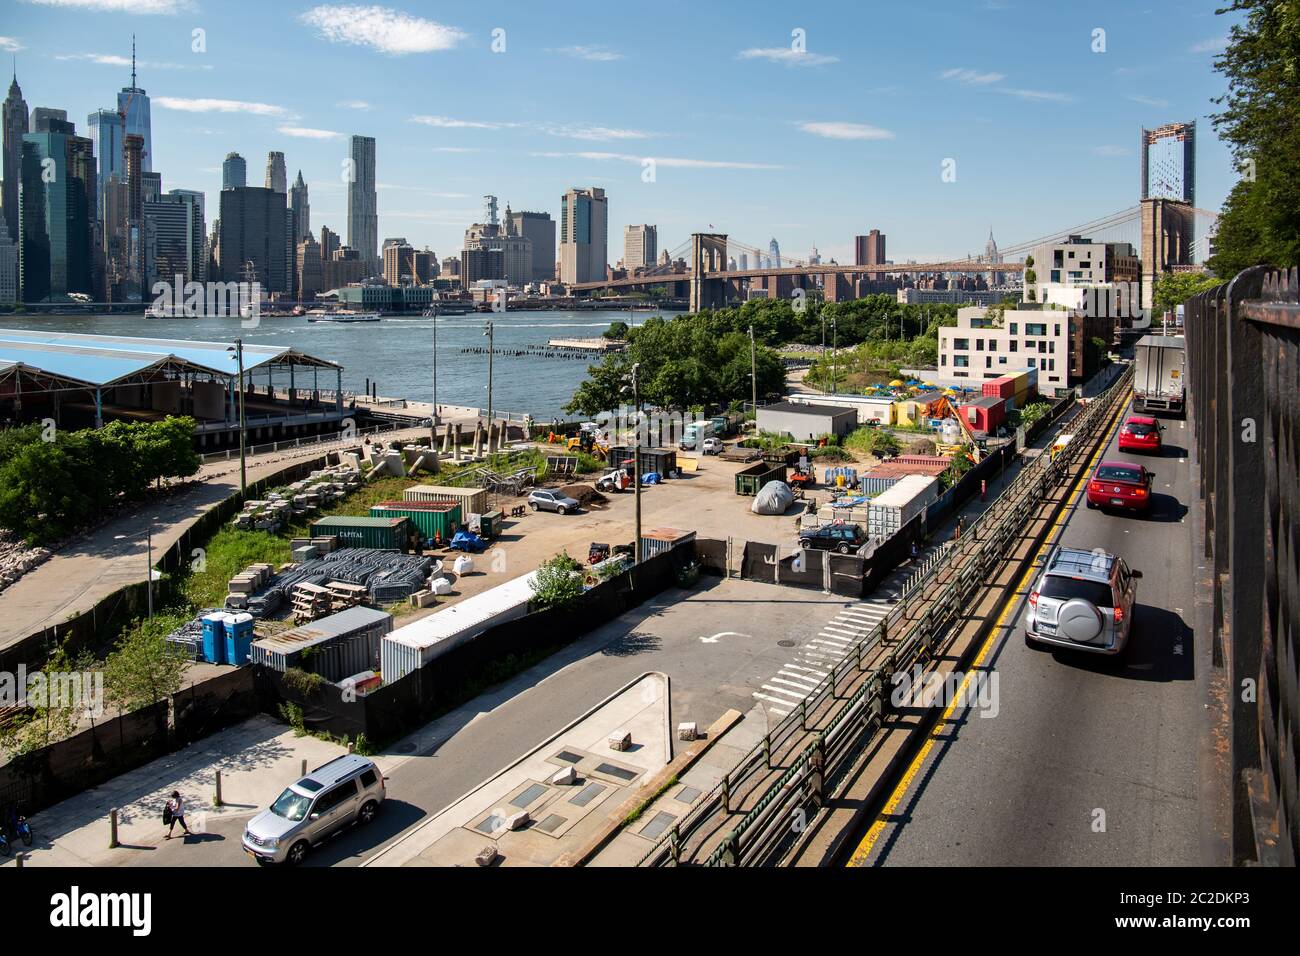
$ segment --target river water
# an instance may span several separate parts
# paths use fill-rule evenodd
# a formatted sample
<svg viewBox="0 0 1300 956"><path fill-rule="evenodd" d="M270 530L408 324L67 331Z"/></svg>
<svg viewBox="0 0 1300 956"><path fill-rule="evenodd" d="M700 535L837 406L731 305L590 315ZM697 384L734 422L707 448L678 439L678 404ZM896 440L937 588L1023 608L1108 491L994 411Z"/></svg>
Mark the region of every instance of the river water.
<svg viewBox="0 0 1300 956"><path fill-rule="evenodd" d="M0 327L228 342L240 335L249 344L288 346L344 365L343 388L363 393L368 379L375 383L380 396L427 402L432 399L433 318L385 318L377 323L310 323L304 318L261 318L257 328L243 328L237 319L223 318L146 319L142 316L13 315L0 318ZM558 416L586 375L588 360L534 355L513 356L510 351L545 344L551 338L595 338L614 321L632 322L627 311L542 311L438 317L438 403L482 408L487 405L487 354L465 353L463 349L486 349L485 320L494 318L493 407L501 413L528 414L544 419ZM320 376L321 388L334 388L333 373Z"/></svg>

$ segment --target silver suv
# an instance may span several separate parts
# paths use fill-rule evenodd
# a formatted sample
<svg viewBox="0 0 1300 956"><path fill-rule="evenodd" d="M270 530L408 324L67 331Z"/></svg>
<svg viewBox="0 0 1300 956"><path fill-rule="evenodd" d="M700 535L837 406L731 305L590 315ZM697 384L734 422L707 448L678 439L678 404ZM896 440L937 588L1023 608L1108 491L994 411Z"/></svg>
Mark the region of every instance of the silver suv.
<svg viewBox="0 0 1300 956"><path fill-rule="evenodd" d="M1123 559L1104 551L1057 547L1050 554L1029 595L1025 627L1025 641L1028 646L1047 645L1107 655L1119 655L1126 646L1132 625L1136 593L1136 579L1142 578L1141 571L1131 570Z"/></svg>
<svg viewBox="0 0 1300 956"><path fill-rule="evenodd" d="M247 824L242 841L243 848L261 864L276 863L300 864L310 848L353 822L368 823L373 820L385 796L384 778L373 760L349 753L317 768L285 789L269 808L256 816Z"/></svg>

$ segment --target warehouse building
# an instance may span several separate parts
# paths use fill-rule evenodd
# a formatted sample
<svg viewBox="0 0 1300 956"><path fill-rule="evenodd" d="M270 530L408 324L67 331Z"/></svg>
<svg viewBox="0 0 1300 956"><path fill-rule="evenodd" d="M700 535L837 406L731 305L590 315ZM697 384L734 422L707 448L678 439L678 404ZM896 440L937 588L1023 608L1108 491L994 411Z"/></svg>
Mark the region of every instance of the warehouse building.
<svg viewBox="0 0 1300 956"><path fill-rule="evenodd" d="M111 420L150 421L174 415L193 416L200 448L220 448L239 443L239 355L233 343L132 337L0 328L0 420L23 422L51 419L61 428L99 427ZM283 441L338 429L341 420L356 414L353 400L341 390L343 366L287 347L243 344L242 353L245 422L248 442Z"/></svg>
<svg viewBox="0 0 1300 956"><path fill-rule="evenodd" d="M826 405L808 405L789 402L782 402L757 408L757 427L759 431L786 435L796 441L813 441L824 435L844 436L856 429L858 422L858 412L856 408Z"/></svg>

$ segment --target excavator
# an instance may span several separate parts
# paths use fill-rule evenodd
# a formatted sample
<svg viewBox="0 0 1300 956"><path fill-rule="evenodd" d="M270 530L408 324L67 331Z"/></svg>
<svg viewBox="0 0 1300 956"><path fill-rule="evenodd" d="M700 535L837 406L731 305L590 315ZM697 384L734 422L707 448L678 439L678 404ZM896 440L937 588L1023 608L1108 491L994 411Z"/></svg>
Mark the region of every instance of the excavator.
<svg viewBox="0 0 1300 956"><path fill-rule="evenodd" d="M968 453L973 463L978 464L982 457L982 453L976 440L973 430L957 408L945 394L928 403L925 412L927 418L952 418L957 421L967 439L969 446Z"/></svg>

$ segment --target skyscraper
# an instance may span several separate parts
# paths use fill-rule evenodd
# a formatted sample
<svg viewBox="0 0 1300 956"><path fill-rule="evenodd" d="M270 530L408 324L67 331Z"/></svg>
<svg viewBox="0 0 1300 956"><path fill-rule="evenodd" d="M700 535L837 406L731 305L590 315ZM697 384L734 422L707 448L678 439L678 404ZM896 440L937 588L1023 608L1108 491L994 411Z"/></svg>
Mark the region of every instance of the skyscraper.
<svg viewBox="0 0 1300 956"><path fill-rule="evenodd" d="M36 107L31 111L30 122L31 132L44 133L50 132L68 134L75 134L75 124L68 123L66 110L46 107Z"/></svg>
<svg viewBox="0 0 1300 956"><path fill-rule="evenodd" d="M1150 130L1143 128L1141 132L1141 199L1172 199L1195 206L1195 120L1187 123L1173 123Z"/></svg>
<svg viewBox="0 0 1300 956"><path fill-rule="evenodd" d="M202 193L185 190L173 190L168 194L142 203L144 219L149 226L149 247L147 255L147 286L158 280L172 282L178 274L186 281L206 281L206 243L203 200Z"/></svg>
<svg viewBox="0 0 1300 956"><path fill-rule="evenodd" d="M122 165L123 159L122 120L114 110L100 109L88 115L87 124L89 138L93 141L98 163L97 186L97 209L100 220L104 218L104 194L106 185L111 177L116 176L121 180L124 176Z"/></svg>
<svg viewBox="0 0 1300 956"><path fill-rule="evenodd" d="M556 245L556 224L549 213L523 212L509 212L513 230L517 235L529 239L532 244L532 270L531 281L549 281L555 279Z"/></svg>
<svg viewBox="0 0 1300 956"><path fill-rule="evenodd" d="M152 152L150 100L145 90L138 87L135 60L135 39L133 35L132 42L132 70L130 86L123 88L118 95L118 112L124 119L126 134L140 135L143 141L142 154L142 167L144 172L152 172L151 156Z"/></svg>
<svg viewBox="0 0 1300 956"><path fill-rule="evenodd" d="M236 152L232 151L226 155L222 168L222 189L241 188L247 186L247 165L245 159Z"/></svg>
<svg viewBox="0 0 1300 956"><path fill-rule="evenodd" d="M3 189L0 200L4 217L11 238L16 244L20 239L19 200L23 145L23 138L29 131L29 119L28 108L16 79L16 70L3 105L3 156L0 173L3 177Z"/></svg>
<svg viewBox="0 0 1300 956"><path fill-rule="evenodd" d="M265 187L280 193L287 193L287 177L284 154L279 151L269 151L267 158L265 176Z"/></svg>
<svg viewBox="0 0 1300 956"><path fill-rule="evenodd" d="M769 251L774 268L781 268L781 257L779 244L775 237L770 240Z"/></svg>
<svg viewBox="0 0 1300 956"><path fill-rule="evenodd" d="M626 225L624 236L624 253L623 260L624 266L631 274L637 269L654 267L657 256L657 227L653 225Z"/></svg>
<svg viewBox="0 0 1300 956"><path fill-rule="evenodd" d="M13 307L19 299L18 274L18 246L9 236L8 229L3 217L0 217L0 307Z"/></svg>
<svg viewBox="0 0 1300 956"><path fill-rule="evenodd" d="M886 236L877 229L872 229L868 235L859 235L855 237L855 265L880 265L886 262Z"/></svg>
<svg viewBox="0 0 1300 956"><path fill-rule="evenodd" d="M567 191L562 198L562 212L560 236L560 259L561 281L565 283L600 281L605 280L608 261L607 244L608 205L604 188L575 188Z"/></svg>
<svg viewBox="0 0 1300 956"><path fill-rule="evenodd" d="M376 142L373 137L353 135L350 141L350 165L347 195L347 243L368 263L372 272L377 268L379 251L377 211L376 160Z"/></svg>
<svg viewBox="0 0 1300 956"><path fill-rule="evenodd" d="M258 281L264 293L285 293L291 290L291 281L287 273L288 263L286 230L287 212L286 195L264 187L222 189L220 201L219 267L222 281Z"/></svg>
<svg viewBox="0 0 1300 956"><path fill-rule="evenodd" d="M22 141L20 212L19 270L24 302L54 301L66 298L70 293L93 294L92 238L94 229L96 171L92 140L63 132L26 133Z"/></svg>
<svg viewBox="0 0 1300 956"><path fill-rule="evenodd" d="M289 196L290 207L294 214L296 235L296 239L311 237L310 210L308 187L303 178L301 170L299 170L295 181L290 189Z"/></svg>

